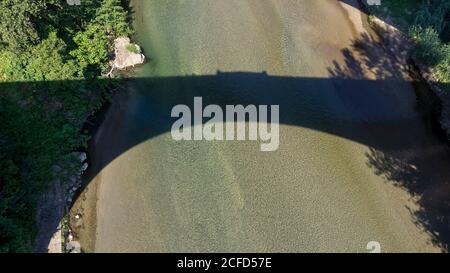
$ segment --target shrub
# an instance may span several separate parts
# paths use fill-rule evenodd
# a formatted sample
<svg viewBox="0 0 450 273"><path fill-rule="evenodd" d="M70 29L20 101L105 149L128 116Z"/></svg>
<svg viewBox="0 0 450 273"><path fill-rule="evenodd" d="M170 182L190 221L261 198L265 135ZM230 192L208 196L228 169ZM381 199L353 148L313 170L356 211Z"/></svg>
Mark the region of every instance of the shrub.
<svg viewBox="0 0 450 273"><path fill-rule="evenodd" d="M139 54L141 53L139 48L134 44L128 44L126 47L127 50L132 53Z"/></svg>
<svg viewBox="0 0 450 273"><path fill-rule="evenodd" d="M438 34L434 29L430 27L424 28L416 25L411 28L411 36L418 46L415 52L416 56L423 62L428 65L434 66L441 62L445 55L445 52L441 41Z"/></svg>

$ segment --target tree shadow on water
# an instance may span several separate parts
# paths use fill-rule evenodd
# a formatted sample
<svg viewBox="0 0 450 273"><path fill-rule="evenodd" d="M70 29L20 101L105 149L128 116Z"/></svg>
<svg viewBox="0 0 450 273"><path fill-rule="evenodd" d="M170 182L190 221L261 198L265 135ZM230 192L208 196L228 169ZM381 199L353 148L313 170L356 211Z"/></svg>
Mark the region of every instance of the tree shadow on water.
<svg viewBox="0 0 450 273"><path fill-rule="evenodd" d="M448 156L437 150L428 154L423 154L423 151L415 151L410 153L415 156L399 153L391 153L371 148L367 154L367 165L374 170L375 174L383 177L392 184L405 190L412 195L419 205L419 209L409 209L416 224L431 236L432 243L441 247L443 251L448 251L450 239L449 233L450 197L449 199L450 186L448 177L449 173L448 168Z"/></svg>
<svg viewBox="0 0 450 273"><path fill-rule="evenodd" d="M436 121L436 115L429 112L435 110L429 108L430 103L422 100L428 100L433 101L433 94L429 89L427 85L414 78L411 64L408 58L408 50L402 42L402 38L390 33L383 37L383 44L379 37L375 37L368 34L362 34L360 38L353 41L350 47L342 50L343 60L341 65L337 60L329 69L329 73L338 86L342 80L356 79L360 80L369 79L386 82L377 92L382 93L387 92L397 98L400 102L408 99L412 93L414 97L413 108L417 116L415 121L408 122L400 126L377 128L376 133L372 131L364 133L385 140L373 141L379 145L369 145L369 150L366 154L367 160L366 164L373 170L375 174L382 177L388 182L407 191L417 203L418 209L408 208L415 223L431 237L431 243L441 248L443 252L449 252L450 240L450 156L448 143L439 138L441 132L434 130L433 125ZM386 113L392 114L391 119L397 120L404 114L400 103L398 113ZM403 85L390 83L403 82L407 83Z"/></svg>

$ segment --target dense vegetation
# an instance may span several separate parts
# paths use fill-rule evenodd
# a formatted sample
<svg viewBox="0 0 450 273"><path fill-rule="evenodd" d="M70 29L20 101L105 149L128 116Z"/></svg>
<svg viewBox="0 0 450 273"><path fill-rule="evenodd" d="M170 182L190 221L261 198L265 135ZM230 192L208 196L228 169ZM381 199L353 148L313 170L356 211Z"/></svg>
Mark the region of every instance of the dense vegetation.
<svg viewBox="0 0 450 273"><path fill-rule="evenodd" d="M431 67L438 81L444 83L450 83L450 0L383 0L381 6L371 8L372 12L381 17L388 16L406 32L409 32L411 36L417 45L414 54L422 63ZM450 92L450 90L445 91Z"/></svg>
<svg viewBox="0 0 450 273"><path fill-rule="evenodd" d="M446 83L450 83L450 43L448 43L450 38L450 0L432 1L428 0L423 2L417 12L414 24L410 29L410 33L418 45L417 49L415 53L422 62L432 67L435 75L438 80Z"/></svg>
<svg viewBox="0 0 450 273"><path fill-rule="evenodd" d="M38 198L51 181L55 180L59 174L54 171L55 164L67 166L73 161L69 152L85 145L88 137L81 132L82 124L91 113L101 106L109 87L105 82L99 80L107 69L113 39L118 36L129 35L131 31L128 22L128 14L120 0L83 0L80 5L70 5L64 0L0 0L0 7L0 202L0 252L20 252L32 250L36 231L35 215Z"/></svg>

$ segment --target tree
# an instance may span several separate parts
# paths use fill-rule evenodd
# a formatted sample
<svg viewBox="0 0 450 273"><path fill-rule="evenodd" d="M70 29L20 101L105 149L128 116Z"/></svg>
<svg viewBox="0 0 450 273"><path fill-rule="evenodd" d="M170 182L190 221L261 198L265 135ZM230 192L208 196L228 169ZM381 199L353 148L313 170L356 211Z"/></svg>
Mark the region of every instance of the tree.
<svg viewBox="0 0 450 273"><path fill-rule="evenodd" d="M48 38L44 40L36 46L31 49L31 56L29 64L26 67L27 76L29 80L41 81L48 80L59 80L63 79L66 80L75 79L80 73L73 60L65 61L63 57L65 53L66 47L65 43L57 37L57 32L51 32Z"/></svg>
<svg viewBox="0 0 450 273"><path fill-rule="evenodd" d="M101 5L97 12L95 17L94 24L98 25L105 31L107 35L112 36L125 36L131 34L131 29L127 20L127 13L122 6L120 0L103 0Z"/></svg>
<svg viewBox="0 0 450 273"><path fill-rule="evenodd" d="M415 24L425 28L430 27L434 29L438 34L442 33L448 23L445 19L447 14L450 10L450 0L424 0L419 10L416 14Z"/></svg>
<svg viewBox="0 0 450 273"><path fill-rule="evenodd" d="M0 12L1 16L0 25L0 40L2 44L10 49L15 51L23 49L30 45L35 44L39 41L40 36L38 32L38 22L47 12L48 7L58 5L58 0L2 0L0 3Z"/></svg>
<svg viewBox="0 0 450 273"><path fill-rule="evenodd" d="M62 174L54 174L54 164L72 166L77 173L80 166L74 166L72 159L68 157L73 150L86 145L88 137L81 130L85 118L99 108L104 100L107 84L96 80L101 76L97 68L106 68L113 41L119 35L125 35L131 32L127 22L127 12L120 6L120 1L108 0L83 0L81 6L71 6L62 0L0 0L0 82L9 82L1 86L0 103L0 252L19 252L32 251L34 236L36 232L36 204L43 191L56 178L65 180ZM58 84L47 84L51 81L58 81ZM70 173L71 168L63 168Z"/></svg>
<svg viewBox="0 0 450 273"><path fill-rule="evenodd" d="M108 57L109 47L109 42L108 38L102 30L98 25L90 25L85 31L77 33L73 39L77 46L77 48L69 53L70 55L76 58L80 63L83 68L89 65L95 65L99 66L107 61Z"/></svg>

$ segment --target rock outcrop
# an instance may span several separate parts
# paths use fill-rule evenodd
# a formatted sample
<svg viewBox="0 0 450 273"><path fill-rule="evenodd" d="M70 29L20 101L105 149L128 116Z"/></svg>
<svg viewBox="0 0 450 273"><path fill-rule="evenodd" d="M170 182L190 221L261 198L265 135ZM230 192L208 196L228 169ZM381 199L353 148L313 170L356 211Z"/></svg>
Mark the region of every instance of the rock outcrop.
<svg viewBox="0 0 450 273"><path fill-rule="evenodd" d="M64 250L63 248L64 242L63 237L69 242L73 241L67 236L72 234L65 229L66 223L64 217L67 213L77 192L82 187L82 182L81 177L88 167L87 156L85 152L75 152L71 154L73 161L69 162L72 166L80 169L72 171L75 173L70 174L71 167L65 166L64 168L58 165L54 165L53 169L56 179L50 183L50 188L43 195L38 205L37 216L37 223L39 230L35 244L35 251L43 253L60 253L66 251L74 253L80 253L79 243L76 242L72 244L66 245Z"/></svg>
<svg viewBox="0 0 450 273"><path fill-rule="evenodd" d="M113 67L120 69L125 69L129 67L133 67L136 65L143 64L145 61L145 56L141 52L141 48L136 44L131 43L129 38L125 37L122 37L115 39L114 43L115 53L115 57L113 61Z"/></svg>

